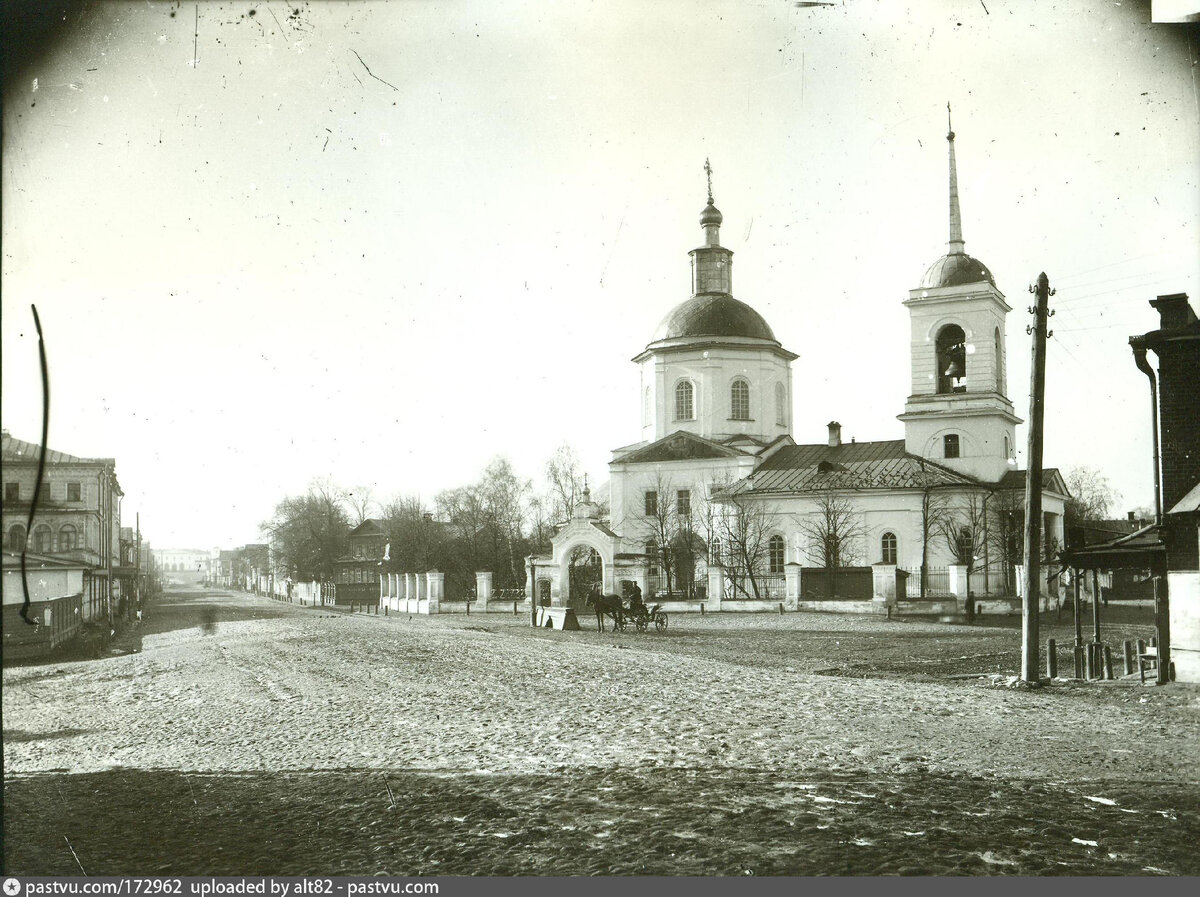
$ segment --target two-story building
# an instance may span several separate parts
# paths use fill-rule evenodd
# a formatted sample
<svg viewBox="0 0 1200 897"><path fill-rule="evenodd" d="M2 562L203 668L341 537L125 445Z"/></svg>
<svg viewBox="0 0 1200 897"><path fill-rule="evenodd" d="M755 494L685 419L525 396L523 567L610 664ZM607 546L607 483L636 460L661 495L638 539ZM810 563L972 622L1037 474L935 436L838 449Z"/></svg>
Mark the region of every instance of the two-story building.
<svg viewBox="0 0 1200 897"><path fill-rule="evenodd" d="M44 471L31 526L27 528L42 448L36 444L18 439L5 430L0 441L4 490L2 525L5 547L17 557L22 551L82 563L87 573L84 584L83 612L88 619L105 616L120 595L120 584L113 571L120 566L121 502L123 495L112 458L84 458L51 449L46 449Z"/></svg>

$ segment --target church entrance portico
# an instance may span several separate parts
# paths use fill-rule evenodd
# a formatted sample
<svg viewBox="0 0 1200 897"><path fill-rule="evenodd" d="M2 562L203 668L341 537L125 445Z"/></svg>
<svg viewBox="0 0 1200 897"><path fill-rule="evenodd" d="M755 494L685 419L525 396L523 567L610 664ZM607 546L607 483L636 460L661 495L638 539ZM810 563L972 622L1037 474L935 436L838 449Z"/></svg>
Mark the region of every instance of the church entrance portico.
<svg viewBox="0 0 1200 897"><path fill-rule="evenodd" d="M595 588L603 591L604 575L604 564L598 552L590 546L579 545L571 550L567 572L568 593L566 605L578 611L586 610L588 596Z"/></svg>

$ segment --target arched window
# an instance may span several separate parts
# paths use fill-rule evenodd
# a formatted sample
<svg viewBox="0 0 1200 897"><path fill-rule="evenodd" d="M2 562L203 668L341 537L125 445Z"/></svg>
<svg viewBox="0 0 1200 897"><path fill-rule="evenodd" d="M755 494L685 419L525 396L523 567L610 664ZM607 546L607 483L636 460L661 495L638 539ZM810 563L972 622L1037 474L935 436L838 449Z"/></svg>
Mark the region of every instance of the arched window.
<svg viewBox="0 0 1200 897"><path fill-rule="evenodd" d="M786 391L783 382L776 382L775 387L776 417L776 424L782 426L787 426Z"/></svg>
<svg viewBox="0 0 1200 897"><path fill-rule="evenodd" d="M750 388L748 382L739 378L732 383L731 390L731 419L738 420L750 420Z"/></svg>
<svg viewBox="0 0 1200 897"><path fill-rule="evenodd" d="M889 531L884 533L881 538L881 555L883 564L895 565L897 562L897 540L895 534Z"/></svg>
<svg viewBox="0 0 1200 897"><path fill-rule="evenodd" d="M690 381L685 380L678 383L675 389L675 420L693 420L695 416L694 411L694 387Z"/></svg>
<svg viewBox="0 0 1200 897"><path fill-rule="evenodd" d="M1004 449L1006 461L1012 458L1011 446L1009 438L1006 434L1004 437Z"/></svg>
<svg viewBox="0 0 1200 897"><path fill-rule="evenodd" d="M7 542L9 550L16 552L20 552L24 550L26 545L27 535L25 527L18 524L9 529Z"/></svg>
<svg viewBox="0 0 1200 897"><path fill-rule="evenodd" d="M51 529L48 525L42 524L35 528L33 536L33 551L37 553L50 553L53 549L53 535Z"/></svg>
<svg viewBox="0 0 1200 897"><path fill-rule="evenodd" d="M648 385L644 391L643 426L649 426L652 422L653 418L652 403L652 394L651 389Z"/></svg>
<svg viewBox="0 0 1200 897"><path fill-rule="evenodd" d="M76 538L76 530L73 525L67 524L60 527L58 538L58 547L59 551L69 551L73 550L77 547Z"/></svg>
<svg viewBox="0 0 1200 897"><path fill-rule="evenodd" d="M956 458L960 457L960 440L958 434L948 434L943 437L944 451L944 457L948 459Z"/></svg>
<svg viewBox="0 0 1200 897"><path fill-rule="evenodd" d="M769 572L773 574L783 573L786 558L785 541L781 535L776 534L770 537L768 545Z"/></svg>
<svg viewBox="0 0 1200 897"><path fill-rule="evenodd" d="M973 563L974 545L972 531L969 526L963 526L959 531L957 535L955 548L956 560L963 565L969 566Z"/></svg>
<svg viewBox="0 0 1200 897"><path fill-rule="evenodd" d="M936 343L937 363L937 393L942 394L967 391L966 368L966 343L964 331L957 325L952 324L942 328L937 337Z"/></svg>
<svg viewBox="0 0 1200 897"><path fill-rule="evenodd" d="M994 332L994 351L995 357L994 361L996 378L996 391L1002 395L1005 394L1004 358L1002 349L1001 334L998 326Z"/></svg>

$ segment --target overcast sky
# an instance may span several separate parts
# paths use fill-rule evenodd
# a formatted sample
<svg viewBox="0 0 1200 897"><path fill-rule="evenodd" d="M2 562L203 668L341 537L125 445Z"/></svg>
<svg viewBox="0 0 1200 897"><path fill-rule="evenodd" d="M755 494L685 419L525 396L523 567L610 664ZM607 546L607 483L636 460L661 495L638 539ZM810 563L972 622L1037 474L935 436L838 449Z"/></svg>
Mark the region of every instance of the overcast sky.
<svg viewBox="0 0 1200 897"><path fill-rule="evenodd" d="M1026 418L1029 392L1028 285L1044 269L1057 291L1048 360L1046 465L1101 467L1122 496L1115 512L1152 503L1148 381L1134 366L1126 337L1158 326L1149 298L1184 291L1200 307L1200 130L1195 37L1184 25L1150 25L1148 3L872 2L801 8L785 0L715 2L110 3L109 4L94 5L60 24L61 40L7 91L3 114L3 423L16 437L39 439L37 356L28 305L36 303L45 328L53 395L49 445L72 454L117 457L127 524L140 510L145 534L160 547L232 546L254 540L277 500L317 477L426 496L469 481L498 453L535 481L557 444L574 445L595 482L606 480L610 450L639 438L638 354L670 308L689 297L689 250L701 244L705 157L710 158L724 244L735 251L734 294L763 313L794 362L796 441L821 442L831 418L858 440L898 438L909 382L907 292L947 247L946 102L952 103L966 250L988 265L1009 301L1009 395Z"/></svg>

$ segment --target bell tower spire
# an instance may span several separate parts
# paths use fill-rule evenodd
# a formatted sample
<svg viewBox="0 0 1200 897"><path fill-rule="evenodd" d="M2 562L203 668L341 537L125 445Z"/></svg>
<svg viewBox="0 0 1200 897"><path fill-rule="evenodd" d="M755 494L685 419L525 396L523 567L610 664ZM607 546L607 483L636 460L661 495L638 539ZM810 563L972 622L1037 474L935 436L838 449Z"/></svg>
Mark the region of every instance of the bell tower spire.
<svg viewBox="0 0 1200 897"><path fill-rule="evenodd" d="M700 223L705 236L704 245L691 252L692 262L692 279L693 295L704 293L732 294L731 275L732 252L720 246L719 231L723 218L722 213L714 205L712 189L712 167L707 157L704 166L707 188L707 204L700 216Z"/></svg>
<svg viewBox="0 0 1200 897"><path fill-rule="evenodd" d="M949 197L950 201L949 218L950 230L949 253L953 255L960 255L965 254L965 245L962 234L961 218L958 193L955 152L955 134L952 128L950 103L947 103L949 160Z"/></svg>

